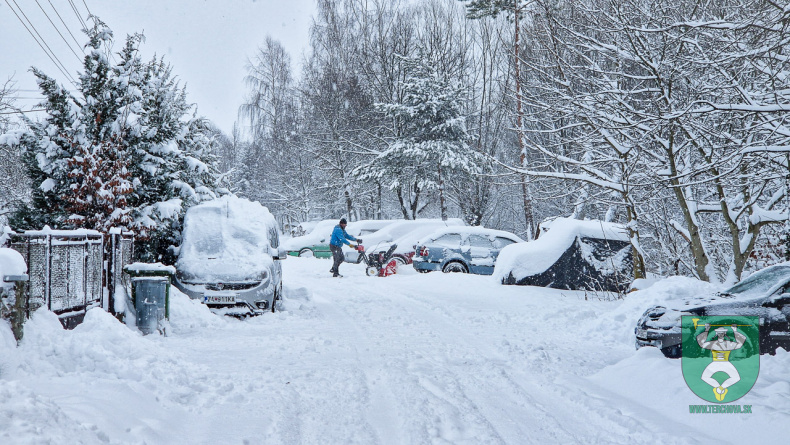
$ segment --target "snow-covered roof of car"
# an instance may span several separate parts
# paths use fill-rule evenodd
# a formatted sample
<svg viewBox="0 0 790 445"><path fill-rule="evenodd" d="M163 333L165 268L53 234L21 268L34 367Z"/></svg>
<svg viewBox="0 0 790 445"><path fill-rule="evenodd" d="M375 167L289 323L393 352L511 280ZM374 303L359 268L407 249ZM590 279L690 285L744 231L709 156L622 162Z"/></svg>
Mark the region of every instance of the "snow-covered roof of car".
<svg viewBox="0 0 790 445"><path fill-rule="evenodd" d="M302 248L324 243L328 244L333 229L338 223L340 219L332 219L319 221L308 234L292 238L284 242L282 246L287 250L298 250Z"/></svg>
<svg viewBox="0 0 790 445"><path fill-rule="evenodd" d="M200 280L208 282L216 280L243 280L252 279L266 269L272 261L269 251L271 244L269 238L270 231L277 230L277 223L268 209L259 203L232 196L223 197L191 207L187 212L184 221L184 237L176 267L181 273L186 272Z"/></svg>
<svg viewBox="0 0 790 445"><path fill-rule="evenodd" d="M584 221L565 218L557 218L548 223L542 223L541 226L547 230L541 234L537 240L509 245L502 250L498 258L493 275L500 282L511 273L517 279L541 273L551 267L573 243L577 237L610 240L628 242L629 238L625 227L620 224L589 220Z"/></svg>
<svg viewBox="0 0 790 445"><path fill-rule="evenodd" d="M464 226L464 222L460 219L456 218L450 218L445 221L436 219L401 220L388 225L371 235L363 236L363 244L367 247L369 251L385 249L394 242L399 245L395 252L401 253L413 250L414 244L420 239L439 228L450 226Z"/></svg>
<svg viewBox="0 0 790 445"><path fill-rule="evenodd" d="M443 227L432 232L428 235L420 238L417 244L424 244L432 241L448 233L458 234L465 238L471 235L478 235L488 237L492 239L495 237L503 237L518 242L525 242L520 237L510 232L476 226L454 226L450 227Z"/></svg>

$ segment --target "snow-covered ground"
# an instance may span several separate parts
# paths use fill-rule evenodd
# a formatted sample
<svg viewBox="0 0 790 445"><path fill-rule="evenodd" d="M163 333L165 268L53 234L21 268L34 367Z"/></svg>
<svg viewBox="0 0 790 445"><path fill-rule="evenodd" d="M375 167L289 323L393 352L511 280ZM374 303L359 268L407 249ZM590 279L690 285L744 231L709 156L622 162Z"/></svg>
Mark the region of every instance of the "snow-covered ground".
<svg viewBox="0 0 790 445"><path fill-rule="evenodd" d="M363 265L342 265L343 280L330 278L328 260L290 258L284 262L286 310L243 321L220 318L176 291L171 300L171 335L142 337L100 310L91 310L82 326L64 332L53 314L39 311L28 323L21 346L16 349L8 325L0 325L0 444L414 444L729 443L787 444L790 426L790 352L762 357L760 375L753 390L735 404L752 405L753 414L689 414L689 405L706 404L685 386L679 360L664 359L656 349L633 350L633 327L642 310L654 302L711 290L711 286L681 277L664 280L621 301L605 301L595 295L538 288L498 285L491 277L435 273L424 275L408 270L389 278L364 277Z"/></svg>

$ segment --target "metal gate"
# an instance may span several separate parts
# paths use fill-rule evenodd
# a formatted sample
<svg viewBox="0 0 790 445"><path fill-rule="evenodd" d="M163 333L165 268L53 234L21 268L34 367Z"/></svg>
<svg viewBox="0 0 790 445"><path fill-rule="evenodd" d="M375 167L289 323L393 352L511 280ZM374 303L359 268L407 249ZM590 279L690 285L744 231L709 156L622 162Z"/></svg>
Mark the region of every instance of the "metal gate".
<svg viewBox="0 0 790 445"><path fill-rule="evenodd" d="M89 230L45 230L39 231L27 231L21 234L10 234L9 246L21 253L27 262L30 279L27 287L28 313L40 307L46 307L59 316L64 327L71 328L81 323L88 309L101 306L112 311L104 297L104 287L117 282L115 271L122 270L125 261L131 262L132 254L130 246L133 241L123 240L118 243L118 258L111 254L107 262L115 265L112 269L113 273L104 274L104 237L100 232ZM119 238L124 238L123 234L119 233Z"/></svg>
<svg viewBox="0 0 790 445"><path fill-rule="evenodd" d="M106 275L106 286L108 290L108 297L103 305L104 309L114 314L124 312L123 304L125 303L127 289L124 283L124 266L133 263L134 241L134 233L117 229L111 229L109 236L109 249L105 271Z"/></svg>

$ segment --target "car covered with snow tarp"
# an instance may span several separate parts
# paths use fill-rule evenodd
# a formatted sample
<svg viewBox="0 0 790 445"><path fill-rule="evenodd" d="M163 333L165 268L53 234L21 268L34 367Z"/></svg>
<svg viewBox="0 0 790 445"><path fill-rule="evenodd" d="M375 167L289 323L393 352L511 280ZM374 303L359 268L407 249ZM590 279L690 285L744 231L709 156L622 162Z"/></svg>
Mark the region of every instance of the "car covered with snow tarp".
<svg viewBox="0 0 790 445"><path fill-rule="evenodd" d="M258 203L233 196L224 197L192 207L187 212L184 219L183 240L179 250L174 285L190 297L202 301L216 312L236 316L256 315L265 310L274 310L282 295L282 274L279 260L285 259L287 253L279 245L280 236L276 221L267 208Z"/></svg>
<svg viewBox="0 0 790 445"><path fill-rule="evenodd" d="M513 285L528 285L573 290L626 292L632 279L633 260L630 241L625 227L619 224L588 220L583 221L566 218L557 218L541 224L540 235L536 240L506 246L499 255L493 274L502 284Z"/></svg>
<svg viewBox="0 0 790 445"><path fill-rule="evenodd" d="M436 231L418 241L415 247L416 253L413 258L413 267L420 272L440 271L447 272L458 272L488 275L493 273L495 264L500 251L507 245L524 242L521 238L509 232L479 227L457 226L443 228Z"/></svg>

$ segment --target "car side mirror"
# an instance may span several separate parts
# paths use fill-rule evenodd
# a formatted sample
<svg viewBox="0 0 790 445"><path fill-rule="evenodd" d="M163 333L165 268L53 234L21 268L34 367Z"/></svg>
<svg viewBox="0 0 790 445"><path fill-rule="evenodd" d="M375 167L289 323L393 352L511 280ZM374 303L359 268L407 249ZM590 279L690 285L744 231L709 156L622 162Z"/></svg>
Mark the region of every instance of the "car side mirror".
<svg viewBox="0 0 790 445"><path fill-rule="evenodd" d="M278 249L271 249L275 251L275 255L271 255L274 260L285 260L287 257L287 251L288 250L283 247L279 247Z"/></svg>

